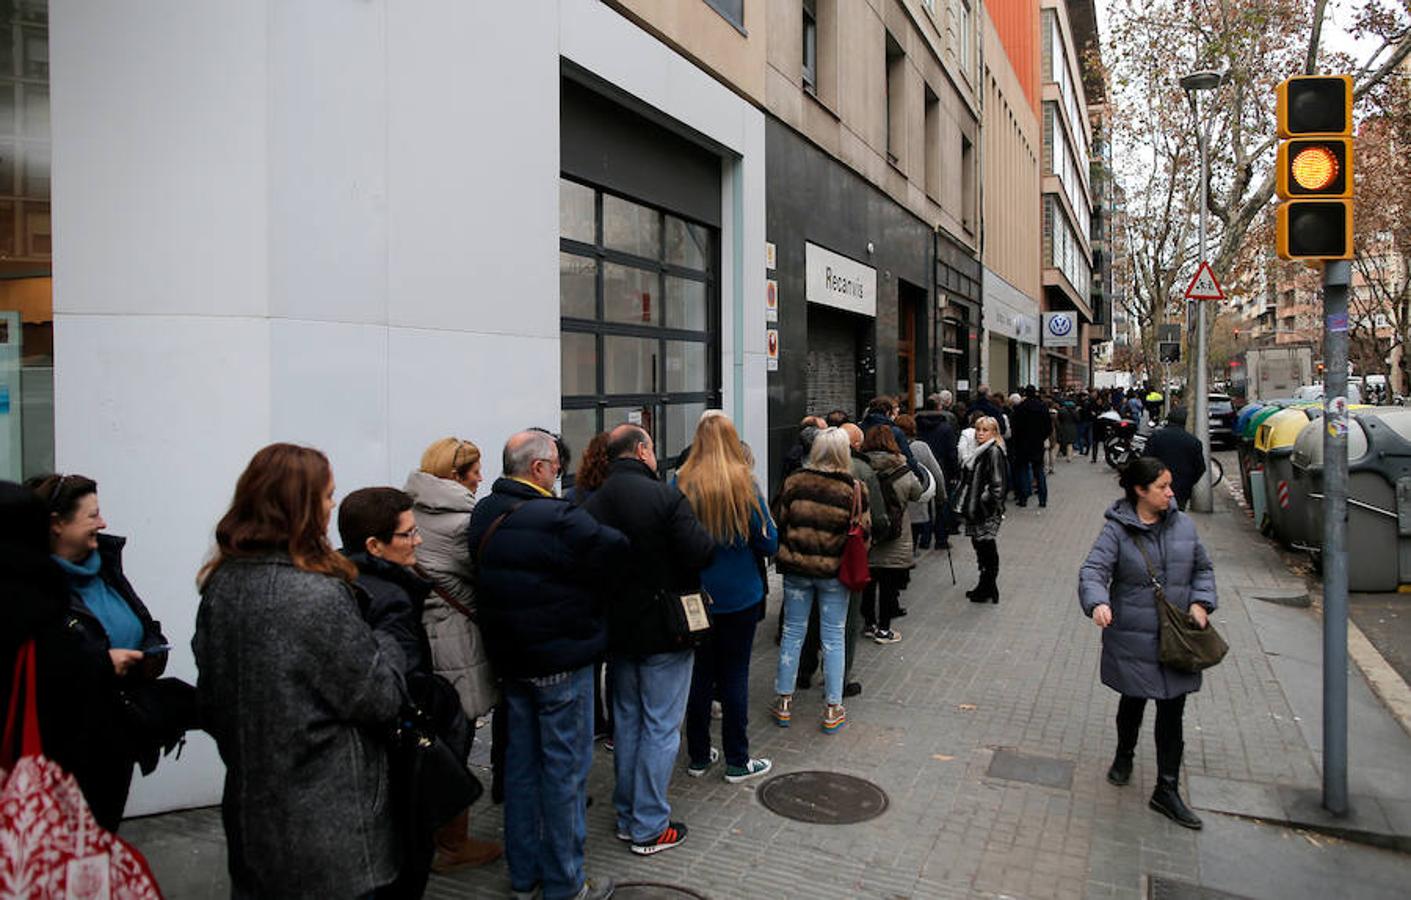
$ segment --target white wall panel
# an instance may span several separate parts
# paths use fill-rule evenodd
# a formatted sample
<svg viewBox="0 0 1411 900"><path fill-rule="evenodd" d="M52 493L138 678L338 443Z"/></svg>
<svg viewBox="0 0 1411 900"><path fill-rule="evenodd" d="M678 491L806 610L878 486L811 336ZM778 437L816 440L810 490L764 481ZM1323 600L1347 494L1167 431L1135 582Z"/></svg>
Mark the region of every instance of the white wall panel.
<svg viewBox="0 0 1411 900"><path fill-rule="evenodd" d="M386 322L387 295L387 13L385 0L349 4L343 0L303 0L269 4L268 149L268 236L270 315L348 322Z"/></svg>
<svg viewBox="0 0 1411 900"><path fill-rule="evenodd" d="M259 315L266 310L266 13L262 3L193 3L180 0L140 3L53 2L50 11L50 39L55 309L61 312Z"/></svg>
<svg viewBox="0 0 1411 900"><path fill-rule="evenodd" d="M396 4L389 33L390 285L390 322L395 325L550 337L558 332L557 285L558 63L556 3L468 3L458 0Z"/></svg>
<svg viewBox="0 0 1411 900"><path fill-rule="evenodd" d="M482 451L482 472L486 479L477 496L488 495L492 481L500 472L501 453L505 440L513 433L535 425L559 431L559 337L537 338L412 329L392 329L389 333L389 380L392 387L387 418L391 447L388 483L400 487L409 472L416 468L425 447L440 437L454 436L473 441ZM584 448L574 446L575 455Z"/></svg>

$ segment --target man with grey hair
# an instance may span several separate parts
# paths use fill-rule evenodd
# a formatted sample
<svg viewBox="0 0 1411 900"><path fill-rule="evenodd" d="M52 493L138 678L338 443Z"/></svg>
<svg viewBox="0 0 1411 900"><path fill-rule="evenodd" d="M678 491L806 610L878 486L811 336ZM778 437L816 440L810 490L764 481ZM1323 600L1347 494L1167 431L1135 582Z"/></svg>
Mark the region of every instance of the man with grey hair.
<svg viewBox="0 0 1411 900"><path fill-rule="evenodd" d="M466 536L477 571L476 581L479 621L496 671L503 680L508 742L505 758L505 850L512 889L516 896L542 895L597 900L611 896L614 883L591 884L584 877L583 863L586 834L586 784L592 761L593 723L593 664L606 650L607 636L598 586L625 563L629 546L626 536L552 494L562 464L557 439L546 431L530 430L514 434L504 446L502 475L472 513Z"/></svg>

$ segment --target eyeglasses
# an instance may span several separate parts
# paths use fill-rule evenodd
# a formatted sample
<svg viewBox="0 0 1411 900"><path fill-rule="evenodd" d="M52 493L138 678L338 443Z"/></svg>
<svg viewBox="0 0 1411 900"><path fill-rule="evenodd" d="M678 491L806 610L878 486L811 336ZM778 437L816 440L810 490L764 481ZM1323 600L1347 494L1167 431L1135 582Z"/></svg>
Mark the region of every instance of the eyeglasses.
<svg viewBox="0 0 1411 900"><path fill-rule="evenodd" d="M406 531L395 531L391 534L393 538L402 538L408 540L413 540L421 534L417 526L414 526Z"/></svg>

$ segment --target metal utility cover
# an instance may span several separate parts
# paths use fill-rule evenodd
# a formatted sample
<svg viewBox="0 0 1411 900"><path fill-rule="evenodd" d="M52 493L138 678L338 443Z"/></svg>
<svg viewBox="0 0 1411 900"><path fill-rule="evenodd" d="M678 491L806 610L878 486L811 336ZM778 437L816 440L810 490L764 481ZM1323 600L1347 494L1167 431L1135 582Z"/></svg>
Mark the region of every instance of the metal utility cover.
<svg viewBox="0 0 1411 900"><path fill-rule="evenodd" d="M689 889L663 883L643 882L623 882L617 884L613 894L613 898L624 898L624 900L681 900L686 897L695 900L708 900L705 895Z"/></svg>
<svg viewBox="0 0 1411 900"><path fill-rule="evenodd" d="M987 772L989 777L1028 783L1065 790L1071 789L1074 765L1071 761L1047 757L1026 755L1014 750L1002 749L995 751Z"/></svg>
<svg viewBox="0 0 1411 900"><path fill-rule="evenodd" d="M876 818L888 808L889 800L885 792L875 784L855 776L825 771L802 771L775 776L762 784L758 792L759 800L770 810L785 817L800 821L821 824L852 824Z"/></svg>
<svg viewBox="0 0 1411 900"><path fill-rule="evenodd" d="M1242 896L1163 876L1149 876L1148 883L1147 900L1247 900Z"/></svg>

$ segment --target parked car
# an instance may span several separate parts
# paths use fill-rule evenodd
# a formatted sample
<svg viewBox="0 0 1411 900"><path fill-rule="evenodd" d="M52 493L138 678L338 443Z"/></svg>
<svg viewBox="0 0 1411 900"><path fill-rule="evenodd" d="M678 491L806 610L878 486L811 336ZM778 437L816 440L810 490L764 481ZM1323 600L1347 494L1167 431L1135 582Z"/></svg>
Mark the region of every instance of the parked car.
<svg viewBox="0 0 1411 900"><path fill-rule="evenodd" d="M1237 414L1229 394L1208 394L1209 438L1212 447L1234 447L1236 443L1234 425Z"/></svg>
<svg viewBox="0 0 1411 900"><path fill-rule="evenodd" d="M1300 387L1293 393L1293 400L1301 402L1322 402L1325 392L1323 384L1314 383ZM1359 384L1350 380L1347 385L1347 399L1349 404L1355 405L1363 403L1362 394Z"/></svg>

